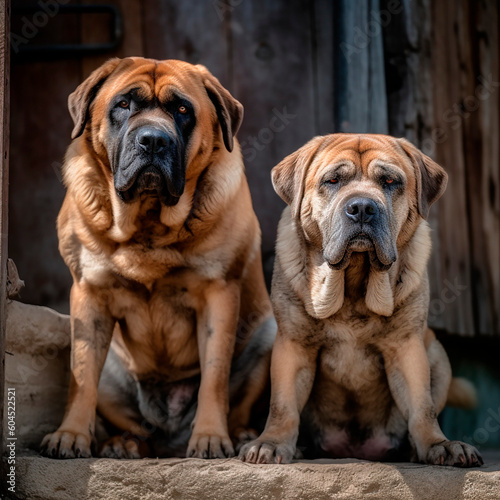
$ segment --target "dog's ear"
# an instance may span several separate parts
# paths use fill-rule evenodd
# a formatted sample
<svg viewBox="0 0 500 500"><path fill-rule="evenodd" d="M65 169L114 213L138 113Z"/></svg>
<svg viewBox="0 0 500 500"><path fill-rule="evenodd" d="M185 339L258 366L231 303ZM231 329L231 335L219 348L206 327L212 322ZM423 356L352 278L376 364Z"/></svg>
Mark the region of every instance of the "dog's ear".
<svg viewBox="0 0 500 500"><path fill-rule="evenodd" d="M238 131L242 121L244 112L242 104L233 97L228 90L223 87L217 78L210 73L207 68L201 65L196 65L202 74L203 82L208 95L210 99L215 107L218 119L222 130L224 145L230 153L233 149L233 139Z"/></svg>
<svg viewBox="0 0 500 500"><path fill-rule="evenodd" d="M428 156L423 153L406 139L402 138L397 141L411 160L414 167L416 180L417 198L417 206L419 214L425 219L428 217L430 206L441 197L446 188L448 176L444 169Z"/></svg>
<svg viewBox="0 0 500 500"><path fill-rule="evenodd" d="M287 203L290 207L293 218L297 218L300 213L301 200L304 194L305 179L308 169L324 139L321 135L311 139L311 140L298 150L286 157L277 165L272 169L271 176L274 189L281 199Z"/></svg>
<svg viewBox="0 0 500 500"><path fill-rule="evenodd" d="M111 74L122 60L118 58L114 58L109 60L97 69L93 71L87 79L77 87L77 89L68 97L68 105L69 111L74 123L74 127L70 138L74 139L80 136L83 132L89 117L89 107L101 87L105 81Z"/></svg>

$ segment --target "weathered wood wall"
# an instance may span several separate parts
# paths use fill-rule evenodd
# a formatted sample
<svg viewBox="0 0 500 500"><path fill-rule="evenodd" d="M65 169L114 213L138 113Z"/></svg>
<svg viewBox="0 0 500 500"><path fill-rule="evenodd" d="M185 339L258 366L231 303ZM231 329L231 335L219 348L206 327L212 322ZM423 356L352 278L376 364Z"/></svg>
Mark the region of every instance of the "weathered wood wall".
<svg viewBox="0 0 500 500"><path fill-rule="evenodd" d="M407 137L441 162L451 175L447 194L431 212L435 250L431 265L432 295L430 316L433 326L461 335L500 334L499 176L498 25L499 8L496 0L443 0L435 3L430 0L182 0L107 0L120 8L124 18L124 40L118 51L98 56L17 63L13 65L11 233L10 252L27 284L23 299L65 309L70 278L58 255L54 223L64 193L54 169L68 144L71 127L65 98L90 71L110 56L141 55L157 58L177 58L206 65L246 107L245 119L238 137L242 144L254 205L263 229L263 249L268 269L272 260L276 227L283 205L272 189L268 172L278 161L317 134L339 131L378 132ZM101 16L69 17L55 16L29 43L56 37L61 40L96 41L108 30ZM467 112L481 75L492 80L487 98L478 100L478 108ZM17 4L33 4L32 0L19 0Z"/></svg>
<svg viewBox="0 0 500 500"><path fill-rule="evenodd" d="M440 204L440 220L441 262L439 283L444 283L444 279L466 286L459 293L456 302L447 307L454 313L445 315L444 327L452 331L486 334L500 333L500 162L499 151L500 131L499 124L500 98L499 6L496 0L471 1L460 0L455 2L433 2L433 21L442 28L433 32L434 125L436 136L434 157L446 167L450 177L450 188Z"/></svg>

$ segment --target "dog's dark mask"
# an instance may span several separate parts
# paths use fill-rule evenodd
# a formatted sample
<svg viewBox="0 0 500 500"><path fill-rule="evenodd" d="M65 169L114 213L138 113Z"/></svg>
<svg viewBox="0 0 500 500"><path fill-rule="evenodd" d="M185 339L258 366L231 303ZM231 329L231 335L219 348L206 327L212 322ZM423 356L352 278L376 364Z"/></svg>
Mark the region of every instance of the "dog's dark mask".
<svg viewBox="0 0 500 500"><path fill-rule="evenodd" d="M338 230L332 237L326 239L323 250L325 259L333 269L345 269L349 264L352 252L368 253L371 265L380 271L389 269L397 258L397 250L394 236L391 232L392 220L390 203L387 207L371 199L358 196L350 198L344 205L338 219L329 221L329 228L324 228L324 234L332 234L331 225L334 224Z"/></svg>
<svg viewBox="0 0 500 500"><path fill-rule="evenodd" d="M111 132L107 148L114 179L114 186L119 197L125 202L131 202L142 196L157 196L164 205L175 206L184 190L186 170L186 154L190 135L195 125L195 116L191 103L179 97L173 97L167 104L141 98L137 90L133 89L126 93L117 95L110 105L108 115Z"/></svg>

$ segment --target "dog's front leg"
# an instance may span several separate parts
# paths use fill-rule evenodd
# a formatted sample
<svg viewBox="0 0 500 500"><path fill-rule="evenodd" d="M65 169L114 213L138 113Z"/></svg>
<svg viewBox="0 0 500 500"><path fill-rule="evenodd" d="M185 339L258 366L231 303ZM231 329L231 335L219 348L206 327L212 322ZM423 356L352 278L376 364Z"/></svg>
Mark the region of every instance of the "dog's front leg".
<svg viewBox="0 0 500 500"><path fill-rule="evenodd" d="M265 429L259 438L243 446L238 457L244 461L254 463L289 463L295 454L300 421L300 415L310 395L315 376L317 349L303 346L299 341L292 340L282 335L278 330L278 335L272 351L271 370L271 395L270 410Z"/></svg>
<svg viewBox="0 0 500 500"><path fill-rule="evenodd" d="M198 405L191 438L188 445L187 456L202 458L221 458L234 456L234 449L228 433L228 426L227 419L229 408L229 377L235 344L240 302L240 287L235 283L218 282L211 285L208 289L205 296L206 301L204 311L198 319L197 332L201 371L201 382L198 394Z"/></svg>
<svg viewBox="0 0 500 500"><path fill-rule="evenodd" d="M409 432L414 443L419 461L430 464L441 465L452 465L464 467L477 466L483 463L480 454L473 446L457 441L449 441L442 432L437 420L437 413L431 393L431 374L429 361L423 338L416 334L410 334L396 349L384 353L384 358L389 385L393 397L399 409L408 423Z"/></svg>
<svg viewBox="0 0 500 500"><path fill-rule="evenodd" d="M108 350L114 327L114 321L108 312L105 300L99 297L89 285L75 282L71 290L70 300L72 341L71 346L71 375L67 407L62 423L57 431L46 436L42 442L42 453L50 457L64 458L91 457L91 446L94 434L97 398L97 389L100 376Z"/></svg>

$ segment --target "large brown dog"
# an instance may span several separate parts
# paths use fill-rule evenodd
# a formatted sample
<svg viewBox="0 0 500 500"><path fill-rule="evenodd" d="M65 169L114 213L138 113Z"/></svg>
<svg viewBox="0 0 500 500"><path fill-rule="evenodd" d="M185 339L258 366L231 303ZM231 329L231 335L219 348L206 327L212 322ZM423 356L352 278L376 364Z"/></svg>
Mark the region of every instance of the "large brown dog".
<svg viewBox="0 0 500 500"><path fill-rule="evenodd" d="M58 219L59 249L74 278L70 299L72 335L72 371L67 409L61 427L41 443L45 454L62 458L90 457L95 428L96 407L119 434L102 448L101 455L116 457L139 457L138 441L122 439L129 436L162 440L162 453L206 457L232 456L234 439L245 435L253 405L265 387L274 333L270 301L264 284L260 251L260 229L253 210L240 150L234 137L242 120L243 108L206 68L178 61L128 58L110 60L89 76L69 98L69 108L75 125L63 168L67 194Z"/></svg>
<svg viewBox="0 0 500 500"><path fill-rule="evenodd" d="M271 173L275 190L288 205L279 223L276 260L271 295L278 328L271 364L271 409L264 433L255 441L244 446L239 456L245 461L264 463L289 462L294 455L301 422L301 437L310 438L308 453L314 456L353 457L364 459L412 459L432 464L474 466L483 463L480 454L469 444L448 441L437 423L437 415L449 399L467 400L467 384L451 377L451 370L445 351L427 326L429 291L426 267L431 246L427 217L430 205L440 197L446 186L447 176L443 169L405 140L382 135L335 134L316 138L282 161Z"/></svg>

